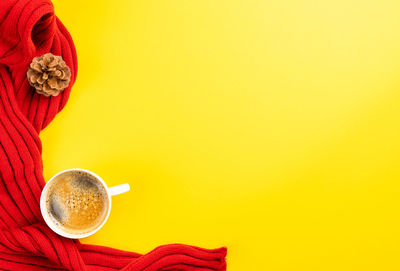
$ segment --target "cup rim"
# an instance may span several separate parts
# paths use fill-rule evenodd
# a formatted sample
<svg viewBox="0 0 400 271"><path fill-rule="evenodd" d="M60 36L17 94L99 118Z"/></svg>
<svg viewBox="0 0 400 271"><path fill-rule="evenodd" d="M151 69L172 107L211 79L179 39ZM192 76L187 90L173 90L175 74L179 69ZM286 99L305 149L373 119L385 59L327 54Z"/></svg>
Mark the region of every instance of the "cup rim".
<svg viewBox="0 0 400 271"><path fill-rule="evenodd" d="M48 180L41 193L40 202L40 208L42 216L48 227L56 233L64 237L72 239L78 239L87 237L92 235L102 228L107 220L110 214L111 208L111 196L109 192L109 189L104 180L94 172L85 169L77 168L70 168L72 169L67 169L59 172L53 176ZM91 231L86 233L80 234L72 234L64 231L55 225L48 214L46 204L46 200L45 196L48 189L50 185L49 184L58 176L67 172L71 172L74 171L79 171L84 172L93 176L103 185L106 191L108 199L109 204L108 205L108 210L106 215L104 219L100 225Z"/></svg>

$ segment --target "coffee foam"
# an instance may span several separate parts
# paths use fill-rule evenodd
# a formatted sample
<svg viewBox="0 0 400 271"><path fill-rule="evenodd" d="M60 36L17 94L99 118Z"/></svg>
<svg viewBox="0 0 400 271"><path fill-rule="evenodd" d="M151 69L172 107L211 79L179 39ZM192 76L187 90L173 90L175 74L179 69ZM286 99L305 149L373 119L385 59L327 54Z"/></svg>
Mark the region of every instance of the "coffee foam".
<svg viewBox="0 0 400 271"><path fill-rule="evenodd" d="M108 211L109 206L107 193L103 185L92 175L88 173L80 171L74 171L72 172L67 172L55 177L47 191L46 198L46 202L47 212L53 222L63 231L73 234L83 234L91 231L97 228L104 220Z"/></svg>

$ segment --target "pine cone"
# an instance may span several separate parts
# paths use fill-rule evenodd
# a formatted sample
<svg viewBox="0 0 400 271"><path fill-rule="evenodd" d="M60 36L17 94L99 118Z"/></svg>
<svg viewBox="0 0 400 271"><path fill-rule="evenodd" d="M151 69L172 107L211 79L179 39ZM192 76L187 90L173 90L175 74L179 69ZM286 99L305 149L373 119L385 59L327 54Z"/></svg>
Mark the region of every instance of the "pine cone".
<svg viewBox="0 0 400 271"><path fill-rule="evenodd" d="M34 57L28 69L27 74L28 81L32 87L34 87L38 93L47 96L56 96L68 86L70 81L71 73L69 68L64 61L61 56L56 56L50 53L48 53L38 57Z"/></svg>

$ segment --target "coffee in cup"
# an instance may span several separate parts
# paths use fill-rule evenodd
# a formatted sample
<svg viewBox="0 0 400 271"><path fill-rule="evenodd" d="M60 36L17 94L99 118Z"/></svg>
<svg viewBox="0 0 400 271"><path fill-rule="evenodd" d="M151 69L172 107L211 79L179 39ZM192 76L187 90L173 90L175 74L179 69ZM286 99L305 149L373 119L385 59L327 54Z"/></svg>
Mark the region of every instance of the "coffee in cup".
<svg viewBox="0 0 400 271"><path fill-rule="evenodd" d="M93 176L85 172L77 171L71 171L56 177L48 189L46 204L48 214L55 224L63 230L72 234L81 234L89 232L99 226L106 218L108 206L108 198L106 190L100 182Z"/></svg>
<svg viewBox="0 0 400 271"><path fill-rule="evenodd" d="M92 172L81 169L70 169L59 173L52 177L48 182L42 192L41 199L41 212L48 226L57 233L63 236L71 238L82 238L91 235L103 226L109 215L111 207L111 196L129 191L129 184L124 184L109 188L101 178Z"/></svg>

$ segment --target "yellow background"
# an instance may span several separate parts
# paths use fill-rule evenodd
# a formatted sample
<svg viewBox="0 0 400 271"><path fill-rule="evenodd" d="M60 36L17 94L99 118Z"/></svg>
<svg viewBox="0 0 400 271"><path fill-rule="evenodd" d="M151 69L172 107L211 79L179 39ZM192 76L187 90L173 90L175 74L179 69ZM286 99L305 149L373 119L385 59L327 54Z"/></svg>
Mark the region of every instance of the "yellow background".
<svg viewBox="0 0 400 271"><path fill-rule="evenodd" d="M64 169L80 167L95 171L112 186L128 180L134 191L114 198L110 219L102 230L82 242L101 244L144 253L161 244L180 242L211 248L226 245L228 249L228 270L308 270L400 270L399 196L400 190L400 1L337 0L333 1L289 0L276 1L228 0L175 1L127 0L113 1L55 0L56 13L70 30L77 48L79 60L79 76L67 106L42 134L45 179Z"/></svg>

